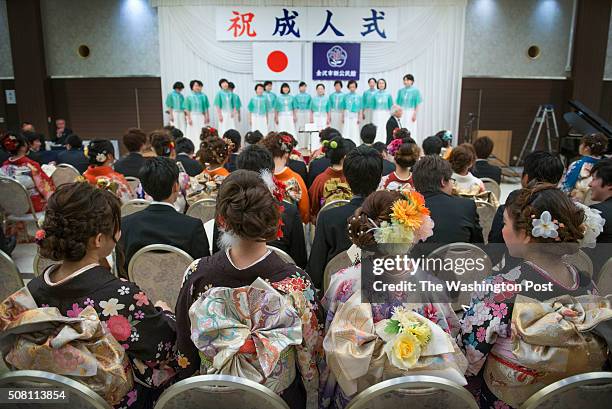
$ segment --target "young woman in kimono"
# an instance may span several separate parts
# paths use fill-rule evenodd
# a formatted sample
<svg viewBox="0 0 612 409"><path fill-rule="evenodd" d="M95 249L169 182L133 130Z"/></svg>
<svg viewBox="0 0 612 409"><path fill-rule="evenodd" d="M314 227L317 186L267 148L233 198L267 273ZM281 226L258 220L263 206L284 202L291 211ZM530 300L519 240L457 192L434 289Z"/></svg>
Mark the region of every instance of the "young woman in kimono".
<svg viewBox="0 0 612 409"><path fill-rule="evenodd" d="M579 152L582 157L571 163L560 183L561 189L569 195L574 200L583 203L588 199L589 189L589 184L592 179L591 174L591 170L596 163L603 157L607 150L608 140L603 134L591 134L583 136L579 148Z"/></svg>
<svg viewBox="0 0 612 409"><path fill-rule="evenodd" d="M85 156L88 157L90 165L87 170L83 173L83 177L91 184L111 191L124 203L132 199L136 198L136 193L132 189L123 175L113 170L112 165L115 160L115 154L114 147L109 140L101 139L97 139L90 142L84 151Z"/></svg>

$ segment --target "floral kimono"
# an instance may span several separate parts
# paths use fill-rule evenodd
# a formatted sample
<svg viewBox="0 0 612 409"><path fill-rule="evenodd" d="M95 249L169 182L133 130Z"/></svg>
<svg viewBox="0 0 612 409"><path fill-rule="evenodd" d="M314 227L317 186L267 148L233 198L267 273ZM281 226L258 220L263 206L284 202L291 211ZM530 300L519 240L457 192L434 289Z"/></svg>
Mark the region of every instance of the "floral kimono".
<svg viewBox="0 0 612 409"><path fill-rule="evenodd" d="M62 316L73 318L77 317L88 307L92 307L105 327L125 351L135 380L134 385L114 408L151 408L158 397L169 384L175 374L175 343L176 337L174 315L153 306L153 302L133 283L114 277L107 268L96 265L88 265L60 282L52 283L49 278L51 272L55 267L49 267L43 274L28 283L27 287L38 307L56 307Z"/></svg>
<svg viewBox="0 0 612 409"><path fill-rule="evenodd" d="M110 166L96 166L90 165L87 170L83 173L83 177L91 184L100 188L103 188L111 191L124 203L137 197L137 193L132 191L127 181L123 175L114 171Z"/></svg>
<svg viewBox="0 0 612 409"><path fill-rule="evenodd" d="M279 173L275 173L274 176L285 185L285 195L284 200L294 204L298 207L300 214L303 223L308 223L310 220L309 205L309 195L305 183L299 175L288 167L286 167Z"/></svg>
<svg viewBox="0 0 612 409"><path fill-rule="evenodd" d="M26 156L16 159L10 159L6 160L0 169L1 174L16 180L22 184L27 190L33 205L34 211L39 212L44 210L48 199L55 190L54 184L51 178L44 172L39 164Z"/></svg>
<svg viewBox="0 0 612 409"><path fill-rule="evenodd" d="M391 319L399 307L403 307L408 311L412 311L433 324L438 335L435 345L443 347L419 362L414 369L414 374L433 374L447 377L461 384L466 364L451 338L458 332L458 320L449 303L404 303L402 294L391 294L390 299L384 304L361 303L359 295L361 291L361 268L359 264L333 273L329 287L321 301L326 311L324 348L328 359L321 363L320 378L319 407L323 409L330 408L344 408L354 395L366 388L385 379L406 375L405 369L400 369L391 364L384 352L385 340L381 322ZM435 372L450 367L450 373Z"/></svg>
<svg viewBox="0 0 612 409"><path fill-rule="evenodd" d="M559 184L561 190L568 194L578 202L583 203L587 197L590 181L592 180L591 173L592 167L601 159L597 157L588 156L584 156L578 160L571 163Z"/></svg>
<svg viewBox="0 0 612 409"><path fill-rule="evenodd" d="M318 316L320 309L309 277L294 265L285 263L272 251L250 266L240 270L234 266L227 250L193 262L186 272L182 288L177 302L178 350L178 361L181 379L200 373L220 373L244 377L268 386L282 397L292 409L305 408L306 398L303 383L317 378L317 362L322 358L322 339ZM208 325L215 320L216 326Z"/></svg>
<svg viewBox="0 0 612 409"><path fill-rule="evenodd" d="M481 408L508 409L519 406L530 396L545 386L565 377L585 372L600 370L606 361L607 347L597 336L587 336L593 334L596 324L612 325L610 302L590 294L596 294L597 290L588 276L567 265L575 281L570 289L554 280L550 274L531 262L524 262L508 272L488 277L485 282L489 284L513 284L522 283L526 280L539 284L552 284L552 291L524 291L520 294L509 290L497 292L477 292L473 294L470 306L463 316L458 342L464 351L469 363L467 374L476 377L471 380L471 388L479 396Z"/></svg>

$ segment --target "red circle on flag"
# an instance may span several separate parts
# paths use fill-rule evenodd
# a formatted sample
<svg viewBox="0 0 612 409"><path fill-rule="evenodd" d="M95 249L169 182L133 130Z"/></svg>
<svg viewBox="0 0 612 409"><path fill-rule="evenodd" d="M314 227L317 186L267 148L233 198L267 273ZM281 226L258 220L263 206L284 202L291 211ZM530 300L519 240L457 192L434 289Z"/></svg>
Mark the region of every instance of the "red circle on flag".
<svg viewBox="0 0 612 409"><path fill-rule="evenodd" d="M270 70L278 73L283 71L287 68L288 64L288 58L286 54L281 51L277 50L272 52L268 55L267 64Z"/></svg>

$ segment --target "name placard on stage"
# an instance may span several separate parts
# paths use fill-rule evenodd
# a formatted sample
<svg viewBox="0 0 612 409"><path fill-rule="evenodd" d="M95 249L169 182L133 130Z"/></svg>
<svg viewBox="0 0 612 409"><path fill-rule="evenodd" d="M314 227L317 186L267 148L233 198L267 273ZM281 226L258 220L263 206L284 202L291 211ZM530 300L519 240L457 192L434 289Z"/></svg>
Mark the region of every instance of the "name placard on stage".
<svg viewBox="0 0 612 409"><path fill-rule="evenodd" d="M397 40L398 20L398 9L382 7L371 8L295 7L286 6L268 7L255 7L238 6L234 7L216 7L216 40L221 41L338 41L349 42L393 42Z"/></svg>

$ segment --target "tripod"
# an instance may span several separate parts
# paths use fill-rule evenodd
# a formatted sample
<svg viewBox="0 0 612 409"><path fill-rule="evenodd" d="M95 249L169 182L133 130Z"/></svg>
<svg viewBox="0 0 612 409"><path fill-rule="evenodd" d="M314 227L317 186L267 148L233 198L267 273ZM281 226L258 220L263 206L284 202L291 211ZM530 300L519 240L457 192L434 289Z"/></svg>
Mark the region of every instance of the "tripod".
<svg viewBox="0 0 612 409"><path fill-rule="evenodd" d="M516 163L517 166L521 164L524 158L526 151L531 139L533 138L530 151L534 151L538 143L542 129L544 124L546 124L546 139L548 151L552 153L551 131L550 126L550 121L552 121L553 126L554 136L559 140L559 134L555 114L554 107L550 104L543 105L540 105L523 145ZM532 135L536 127L536 123L539 123L535 135Z"/></svg>

